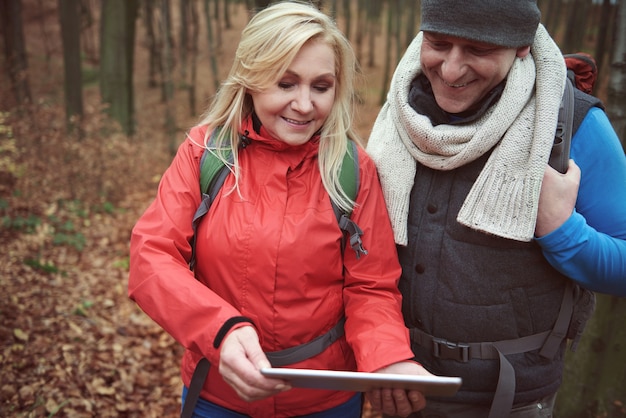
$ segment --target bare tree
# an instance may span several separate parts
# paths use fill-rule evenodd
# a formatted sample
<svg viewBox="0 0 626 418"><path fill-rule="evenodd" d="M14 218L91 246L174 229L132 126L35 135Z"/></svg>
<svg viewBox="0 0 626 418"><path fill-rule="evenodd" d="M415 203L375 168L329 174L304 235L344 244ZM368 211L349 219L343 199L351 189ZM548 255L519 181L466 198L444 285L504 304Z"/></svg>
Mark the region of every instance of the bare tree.
<svg viewBox="0 0 626 418"><path fill-rule="evenodd" d="M622 141L622 145L626 145L626 6L622 2L618 7L618 12L615 27L615 40L608 92L608 101L607 112L618 135Z"/></svg>
<svg viewBox="0 0 626 418"><path fill-rule="evenodd" d="M15 99L19 105L32 102L27 73L28 66L22 22L22 0L4 0L0 2L0 20L1 24L8 70Z"/></svg>
<svg viewBox="0 0 626 418"><path fill-rule="evenodd" d="M213 75L214 87L216 91L219 87L220 81L217 63L217 53L213 33L213 26L210 14L209 0L204 0L204 6L205 16L207 35L208 44L209 56L210 63Z"/></svg>
<svg viewBox="0 0 626 418"><path fill-rule="evenodd" d="M598 295L596 311L586 327L585 332L575 353L568 352L566 356L566 366L562 386L558 393L554 417L563 418L616 417L625 417L626 391L626 365L623 351L626 341L626 329L623 325L623 319L626 315L626 300L606 295Z"/></svg>
<svg viewBox="0 0 626 418"><path fill-rule="evenodd" d="M133 62L135 31L135 22L138 10L138 0L102 0L100 83L100 89L102 100L110 105L108 111L111 116L120 123L125 133L131 135L134 131L134 124L133 77Z"/></svg>
<svg viewBox="0 0 626 418"><path fill-rule="evenodd" d="M382 106L386 100L389 83L393 70L392 57L391 53L392 49L393 28L394 12L395 9L392 4L387 3L387 20L385 40L385 50L384 69L384 73L382 81L381 92L379 99L379 104Z"/></svg>
<svg viewBox="0 0 626 418"><path fill-rule="evenodd" d="M176 125L175 114L172 109L172 105L174 97L174 85L172 73L173 61L173 53L172 48L173 42L170 42L171 36L171 28L170 5L169 0L161 0L160 4L161 20L161 26L160 27L163 38L163 47L161 56L163 81L163 96L165 104L165 125L167 136L169 139L168 147L169 151L173 156L176 150Z"/></svg>
<svg viewBox="0 0 626 418"><path fill-rule="evenodd" d="M154 29L154 7L155 3L151 0L143 0L143 18L146 29L147 43L149 52L148 71L148 87L155 87L158 85L157 78L157 74L161 74L160 45Z"/></svg>
<svg viewBox="0 0 626 418"><path fill-rule="evenodd" d="M64 71L64 82L66 117L66 125L68 131L73 131L77 121L75 119L79 122L83 115L82 86L81 56L80 37L81 28L79 11L80 5L79 0L58 0L59 15L62 39Z"/></svg>
<svg viewBox="0 0 626 418"><path fill-rule="evenodd" d="M255 8L260 9L262 9L268 6L272 3L272 0L254 0L254 4Z"/></svg>
<svg viewBox="0 0 626 418"><path fill-rule="evenodd" d="M199 23L198 12L196 8L196 3L194 0L190 5L190 12L192 32L191 37L191 48L190 50L192 58L189 94L189 103L190 115L196 115L196 94L197 72L197 67L199 48L198 46L199 42Z"/></svg>
<svg viewBox="0 0 626 418"><path fill-rule="evenodd" d="M601 12L599 20L601 23L598 29L598 35L595 48L595 54L598 67L598 73L602 74L606 57L610 55L611 42L609 35L614 27L615 23L615 10L617 6L612 4L612 0L603 0L601 7Z"/></svg>

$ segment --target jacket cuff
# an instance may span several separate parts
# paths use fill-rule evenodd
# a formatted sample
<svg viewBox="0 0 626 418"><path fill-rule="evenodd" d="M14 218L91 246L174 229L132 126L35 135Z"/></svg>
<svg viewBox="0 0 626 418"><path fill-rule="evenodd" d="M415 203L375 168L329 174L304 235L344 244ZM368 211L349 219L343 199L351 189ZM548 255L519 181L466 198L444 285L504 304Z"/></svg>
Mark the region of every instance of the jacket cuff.
<svg viewBox="0 0 626 418"><path fill-rule="evenodd" d="M231 329L235 325L243 322L247 322L254 326L253 322L250 318L242 316L236 316L238 317L233 317L224 322L224 323L217 333L213 345L216 350L220 345L227 334Z"/></svg>

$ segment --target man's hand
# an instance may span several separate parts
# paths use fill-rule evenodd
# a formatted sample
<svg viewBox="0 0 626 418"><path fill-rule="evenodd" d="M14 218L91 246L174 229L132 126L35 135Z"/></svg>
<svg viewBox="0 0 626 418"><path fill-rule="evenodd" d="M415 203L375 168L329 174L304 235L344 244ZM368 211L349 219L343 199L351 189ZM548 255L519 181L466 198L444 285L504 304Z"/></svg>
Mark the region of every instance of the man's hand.
<svg viewBox="0 0 626 418"><path fill-rule="evenodd" d="M242 399L249 402L266 398L291 388L286 381L267 378L261 374L259 370L264 367L270 367L270 363L261 348L256 330L251 326L244 326L230 332L223 341L220 354L219 371L224 379L236 392Z"/></svg>
<svg viewBox="0 0 626 418"><path fill-rule="evenodd" d="M426 400L423 394L416 390L406 391L402 389L375 389L367 392L367 396L373 409L377 410L386 415L405 417L412 413L423 409L426 405ZM420 365L411 361L405 361L396 363L378 370L375 372L382 373L407 374L428 376L433 375Z"/></svg>
<svg viewBox="0 0 626 418"><path fill-rule="evenodd" d="M535 231L535 236L540 237L546 235L559 227L570 217L573 212L577 198L581 175L580 168L570 159L567 173L562 174L548 165L545 171L539 199L537 220Z"/></svg>

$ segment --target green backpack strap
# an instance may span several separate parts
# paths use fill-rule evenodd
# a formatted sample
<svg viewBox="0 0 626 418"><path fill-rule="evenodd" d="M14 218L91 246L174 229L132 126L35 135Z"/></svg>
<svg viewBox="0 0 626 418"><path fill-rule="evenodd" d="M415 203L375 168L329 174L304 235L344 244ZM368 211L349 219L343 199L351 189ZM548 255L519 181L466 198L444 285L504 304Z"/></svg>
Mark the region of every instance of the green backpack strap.
<svg viewBox="0 0 626 418"><path fill-rule="evenodd" d="M200 161L200 190L202 194L202 200L194 215L192 223L193 228L192 249L192 255L189 265L192 270L195 265L195 243L197 226L202 218L208 211L230 171L222 159L213 153L205 149ZM339 180L343 190L354 202L359 189L359 165L357 144L349 139L347 151L344 156L339 176ZM342 238L342 252L345 247L346 235L349 239L350 246L356 253L358 260L361 255L366 255L367 251L363 246L361 238L363 232L357 224L350 219L352 211L345 211L338 207L331 199L331 204L340 228L344 234ZM232 150L219 150L229 163L233 162ZM208 143L209 148L214 144L214 138L220 130L216 129L212 133Z"/></svg>
<svg viewBox="0 0 626 418"><path fill-rule="evenodd" d="M219 152L229 163L233 163L233 156L232 149L218 150L209 151L207 148L214 146L215 138L220 129L215 129L212 133L200 161L200 191L202 196L202 200L195 213L192 220L193 235L191 245L192 249L192 253L189 265L192 271L195 265L195 250L197 226L202 218L208 211L230 171L225 162L214 153Z"/></svg>
<svg viewBox="0 0 626 418"><path fill-rule="evenodd" d="M213 153L207 149L215 146L215 138L218 134L221 128L216 128L212 133L200 161L200 186L202 194L210 194L217 179L217 175L222 172L227 168L223 160L219 158L215 153L219 152L223 158L231 164L233 163L233 154L230 148L221 150L213 149Z"/></svg>

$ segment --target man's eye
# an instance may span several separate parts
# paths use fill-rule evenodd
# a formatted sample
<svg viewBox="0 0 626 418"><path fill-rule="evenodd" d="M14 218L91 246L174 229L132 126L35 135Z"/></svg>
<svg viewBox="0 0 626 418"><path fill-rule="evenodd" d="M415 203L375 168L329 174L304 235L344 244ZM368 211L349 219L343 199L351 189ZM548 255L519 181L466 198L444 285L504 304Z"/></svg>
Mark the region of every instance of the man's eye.
<svg viewBox="0 0 626 418"><path fill-rule="evenodd" d="M481 56L489 55L493 50L494 49L488 48L472 48L470 52L474 55Z"/></svg>
<svg viewBox="0 0 626 418"><path fill-rule="evenodd" d="M429 43L433 49L439 50L443 50L449 48L449 44L445 42L429 41Z"/></svg>

